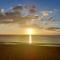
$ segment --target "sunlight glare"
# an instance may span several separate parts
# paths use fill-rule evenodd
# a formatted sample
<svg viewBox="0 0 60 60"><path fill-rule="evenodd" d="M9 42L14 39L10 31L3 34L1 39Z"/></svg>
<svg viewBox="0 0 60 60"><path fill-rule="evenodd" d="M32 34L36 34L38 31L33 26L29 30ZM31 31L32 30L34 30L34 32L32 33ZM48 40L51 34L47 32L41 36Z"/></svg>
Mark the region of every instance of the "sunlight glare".
<svg viewBox="0 0 60 60"><path fill-rule="evenodd" d="M27 34L31 35L32 33L33 35L33 31L32 28L28 28L27 30Z"/></svg>
<svg viewBox="0 0 60 60"><path fill-rule="evenodd" d="M33 30L32 28L28 28L27 31L28 36L29 34L29 44L33 43L32 42L32 38Z"/></svg>

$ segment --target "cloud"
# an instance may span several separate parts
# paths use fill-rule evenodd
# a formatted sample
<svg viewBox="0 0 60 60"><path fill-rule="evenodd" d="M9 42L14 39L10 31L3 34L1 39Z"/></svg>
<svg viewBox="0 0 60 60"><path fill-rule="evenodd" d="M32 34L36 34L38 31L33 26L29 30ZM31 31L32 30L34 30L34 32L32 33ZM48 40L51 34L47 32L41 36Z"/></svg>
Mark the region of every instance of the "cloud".
<svg viewBox="0 0 60 60"><path fill-rule="evenodd" d="M50 27L46 28L46 30L48 30L60 32L60 27Z"/></svg>
<svg viewBox="0 0 60 60"><path fill-rule="evenodd" d="M45 16L49 16L49 14L51 14L55 11L49 10L44 10L46 11L41 11L42 15Z"/></svg>
<svg viewBox="0 0 60 60"><path fill-rule="evenodd" d="M43 16L48 16L49 15L47 11L45 11L41 14L43 14Z"/></svg>

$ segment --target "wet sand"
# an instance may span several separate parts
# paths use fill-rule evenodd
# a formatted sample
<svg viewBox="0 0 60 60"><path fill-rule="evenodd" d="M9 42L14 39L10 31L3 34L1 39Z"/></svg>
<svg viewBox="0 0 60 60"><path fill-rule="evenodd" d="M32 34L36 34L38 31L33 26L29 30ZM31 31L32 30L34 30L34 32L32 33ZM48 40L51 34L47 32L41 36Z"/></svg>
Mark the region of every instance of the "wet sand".
<svg viewBox="0 0 60 60"><path fill-rule="evenodd" d="M6 44L8 45L4 44L0 44L0 60L60 60L60 47L52 46L39 46L26 44L20 44L12 45Z"/></svg>

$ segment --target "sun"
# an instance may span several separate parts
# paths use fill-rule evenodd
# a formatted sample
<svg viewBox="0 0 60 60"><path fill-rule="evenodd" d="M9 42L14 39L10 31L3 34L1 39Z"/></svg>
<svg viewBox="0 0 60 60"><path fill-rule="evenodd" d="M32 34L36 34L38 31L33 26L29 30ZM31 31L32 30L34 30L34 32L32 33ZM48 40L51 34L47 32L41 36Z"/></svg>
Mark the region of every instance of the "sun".
<svg viewBox="0 0 60 60"><path fill-rule="evenodd" d="M32 28L28 28L27 30L27 34L30 35L34 34L33 33L33 29Z"/></svg>

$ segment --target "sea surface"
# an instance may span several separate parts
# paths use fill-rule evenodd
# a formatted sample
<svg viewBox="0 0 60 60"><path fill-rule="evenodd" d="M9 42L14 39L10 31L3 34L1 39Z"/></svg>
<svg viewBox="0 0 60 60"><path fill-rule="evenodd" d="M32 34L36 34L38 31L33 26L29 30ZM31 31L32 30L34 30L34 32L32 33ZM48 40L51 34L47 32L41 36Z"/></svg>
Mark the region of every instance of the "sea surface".
<svg viewBox="0 0 60 60"><path fill-rule="evenodd" d="M31 35L32 44L33 43L53 43L60 44L60 35ZM29 41L29 35L0 35L0 42L17 42L28 43Z"/></svg>

